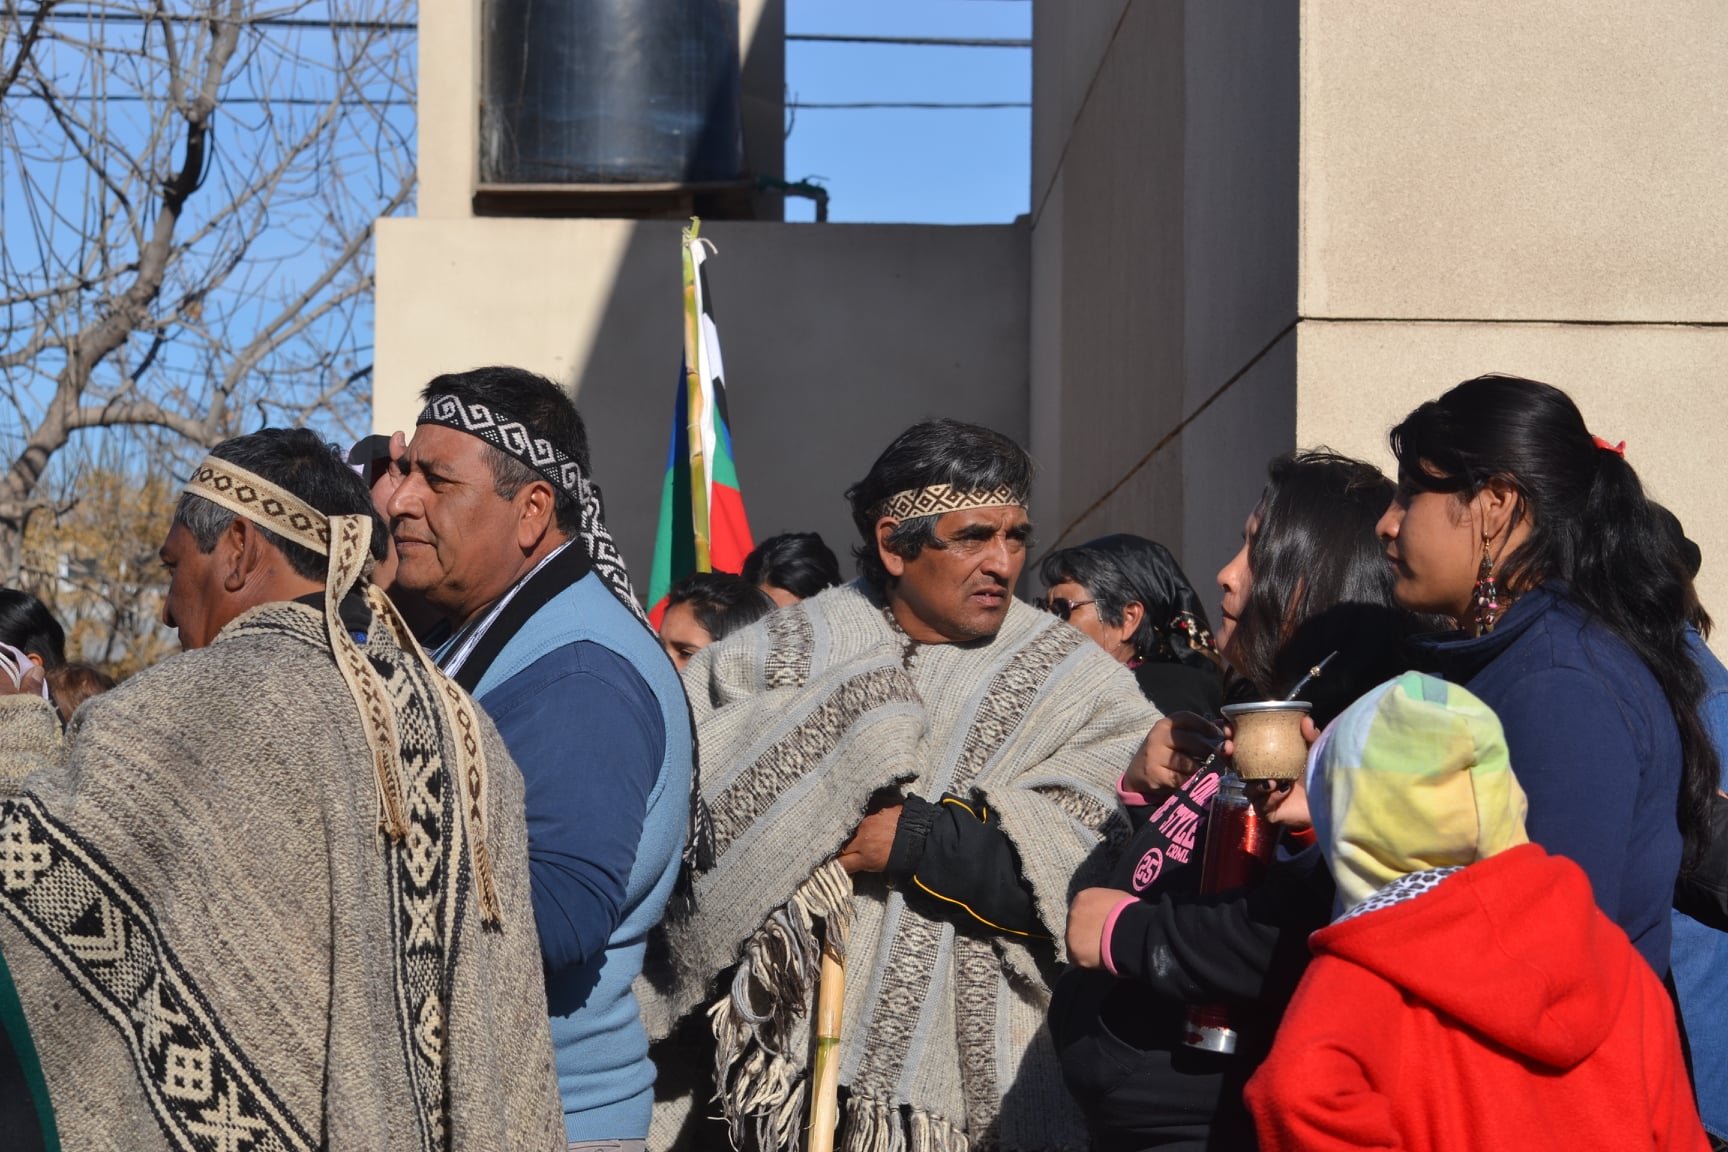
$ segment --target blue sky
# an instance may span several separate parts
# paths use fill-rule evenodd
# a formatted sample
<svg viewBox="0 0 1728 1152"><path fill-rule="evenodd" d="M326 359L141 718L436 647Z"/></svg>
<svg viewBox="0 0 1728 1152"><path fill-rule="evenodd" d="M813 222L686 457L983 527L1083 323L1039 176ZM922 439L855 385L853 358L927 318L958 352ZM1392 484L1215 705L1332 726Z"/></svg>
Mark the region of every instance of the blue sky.
<svg viewBox="0 0 1728 1152"><path fill-rule="evenodd" d="M829 190L831 222L1006 223L1029 209L1030 110L1026 108L977 110L837 110L789 109L792 131L786 142L786 178L819 177ZM789 42L785 47L788 102L1025 102L1031 99L1031 53L1029 49ZM1031 35L1032 3L1020 0L787 0L787 33L1026 39ZM788 219L812 219L810 201L788 200Z"/></svg>

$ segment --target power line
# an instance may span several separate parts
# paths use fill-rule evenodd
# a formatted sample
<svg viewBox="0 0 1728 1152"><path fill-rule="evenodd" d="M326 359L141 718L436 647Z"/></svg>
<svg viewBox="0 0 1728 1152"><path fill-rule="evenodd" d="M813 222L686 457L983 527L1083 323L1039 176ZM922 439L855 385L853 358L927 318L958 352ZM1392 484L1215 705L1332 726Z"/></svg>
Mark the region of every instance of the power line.
<svg viewBox="0 0 1728 1152"><path fill-rule="evenodd" d="M792 33L783 38L789 42L815 42L923 46L1028 49L1033 45L1030 39L1002 38L925 37L807 33ZM240 21L244 26L255 27L372 31L395 33L415 33L419 25L414 21L320 20L298 17L259 17ZM50 21L79 21L136 24L154 23L164 19L179 23L228 23L223 19L184 14L152 15L81 10L73 11L50 9L45 16ZM20 18L34 18L36 10L20 12ZM1024 2L1020 0L988 0L992 2Z"/></svg>
<svg viewBox="0 0 1728 1152"><path fill-rule="evenodd" d="M978 102L870 101L847 102L795 101L786 103L785 108L796 110L973 110L1027 109L1033 105L1025 101ZM327 98L292 96L276 97L232 96L218 99L218 107L229 105L327 106L334 103L340 106L413 107L418 102L412 99L383 97L372 100L359 97ZM133 103L166 102L166 98L124 94L93 95L89 94L58 94L53 98L65 103ZM34 90L13 93L15 98L46 99L43 94Z"/></svg>
<svg viewBox="0 0 1728 1152"><path fill-rule="evenodd" d="M324 20L290 17L260 17L238 21L247 26L394 32L418 32L418 23L400 21ZM187 14L172 14L152 15L84 10L70 11L49 9L45 18L51 21L84 21L132 24L155 23L165 19L177 23L231 23L225 19ZM19 13L21 18L35 18L36 10Z"/></svg>
<svg viewBox="0 0 1728 1152"><path fill-rule="evenodd" d="M861 44L1030 49L1033 41L1025 39L913 37L866 35L801 33L785 35L785 41L793 42L857 43Z"/></svg>
<svg viewBox="0 0 1728 1152"><path fill-rule="evenodd" d="M839 110L892 109L924 110L979 110L1002 109L1026 109L1032 106L1030 102L926 102L862 101L858 102L789 102L786 107L792 109Z"/></svg>

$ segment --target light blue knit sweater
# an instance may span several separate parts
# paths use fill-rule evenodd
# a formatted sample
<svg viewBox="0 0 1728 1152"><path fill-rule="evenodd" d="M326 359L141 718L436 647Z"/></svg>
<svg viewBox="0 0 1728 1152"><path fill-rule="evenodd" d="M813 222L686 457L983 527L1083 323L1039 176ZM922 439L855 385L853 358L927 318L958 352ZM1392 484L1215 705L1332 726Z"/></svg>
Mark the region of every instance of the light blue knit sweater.
<svg viewBox="0 0 1728 1152"><path fill-rule="evenodd" d="M565 646L590 641L627 662L654 695L665 734L663 757L648 803L638 848L628 875L620 918L600 956L548 976L548 1000L554 1006L551 1027L569 1140L643 1139L651 1117L654 1068L648 1057L648 1042L631 985L642 966L648 933L660 919L675 882L687 830L692 748L687 706L678 676L651 634L622 606L598 578L590 573L546 604L512 638L481 679L474 695L484 708L495 690L500 710L511 705L509 681ZM571 782L573 798L606 793L606 781ZM558 771L561 764L522 764L524 775ZM570 742L590 742L603 733L570 730Z"/></svg>

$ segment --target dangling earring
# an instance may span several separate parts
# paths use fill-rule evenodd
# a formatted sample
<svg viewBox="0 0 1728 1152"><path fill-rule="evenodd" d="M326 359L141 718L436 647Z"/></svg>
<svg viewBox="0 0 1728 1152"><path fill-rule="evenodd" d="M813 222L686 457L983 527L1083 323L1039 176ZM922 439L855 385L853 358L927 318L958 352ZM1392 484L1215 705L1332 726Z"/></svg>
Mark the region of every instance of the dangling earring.
<svg viewBox="0 0 1728 1152"><path fill-rule="evenodd" d="M1490 633L1508 605L1509 601L1503 603L1494 572L1494 564L1490 550L1490 536L1485 532L1483 536L1483 554L1472 598L1472 604L1478 636Z"/></svg>

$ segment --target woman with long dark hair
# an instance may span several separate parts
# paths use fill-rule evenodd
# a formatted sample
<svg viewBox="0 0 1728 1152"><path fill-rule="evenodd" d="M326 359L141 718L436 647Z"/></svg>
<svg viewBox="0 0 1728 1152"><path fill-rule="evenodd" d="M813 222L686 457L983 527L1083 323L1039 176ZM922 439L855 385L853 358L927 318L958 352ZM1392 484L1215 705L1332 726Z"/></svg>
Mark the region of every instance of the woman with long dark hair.
<svg viewBox="0 0 1728 1152"><path fill-rule="evenodd" d="M1402 607L1452 617L1463 633L1427 639L1419 648L1427 666L1472 691L1499 715L1516 772L1529 797L1529 836L1551 852L1573 858L1589 874L1596 901L1625 931L1659 975L1669 971L1670 903L1683 856L1700 852L1708 842L1708 815L1719 764L1698 712L1705 681L1688 652L1686 584L1670 559L1672 545L1621 445L1592 436L1574 402L1555 386L1516 377L1486 376L1464 382L1412 412L1390 435L1399 466L1398 496L1379 525Z"/></svg>
<svg viewBox="0 0 1728 1152"><path fill-rule="evenodd" d="M1336 653L1323 672L1304 687L1302 697L1313 704L1312 718L1319 727L1401 665L1412 620L1393 602L1392 579L1373 529L1394 491L1393 483L1372 465L1323 450L1278 457L1269 465L1267 487L1244 527L1244 546L1217 576L1223 593L1217 637L1222 654L1241 683L1232 694L1245 699L1280 700L1317 664Z"/></svg>
<svg viewBox="0 0 1728 1152"><path fill-rule="evenodd" d="M1263 885L1225 896L1199 896L1198 885L1207 801L1218 788L1218 766L1210 759L1223 734L1200 716L1179 714L1160 721L1121 786L1136 831L1106 887L1083 889L1072 902L1066 941L1077 968L1063 975L1051 1007L1051 1024L1069 1088L1085 1111L1098 1152L1253 1148L1254 1139L1240 1087L1267 1051L1284 1006L1307 964L1306 935L1327 923L1333 886L1312 841L1289 837ZM1303 692L1323 724L1359 694L1403 668L1401 641L1417 627L1392 601L1392 581L1373 528L1393 495L1393 484L1373 466L1325 451L1274 459L1264 493L1245 523L1243 548L1217 576L1223 593L1216 639L1246 697L1281 698L1325 655L1337 654ZM1232 1023L1241 1037L1235 1054L1227 1056L1185 1046L1186 1007L1222 999L1233 1000Z"/></svg>
<svg viewBox="0 0 1728 1152"><path fill-rule="evenodd" d="M1203 605L1175 558L1162 544L1133 534L1114 534L1050 553L1040 563L1040 573L1047 590L1041 606L1081 630L1134 673L1144 695L1166 714L1178 711L1212 712L1221 704L1221 664Z"/></svg>

